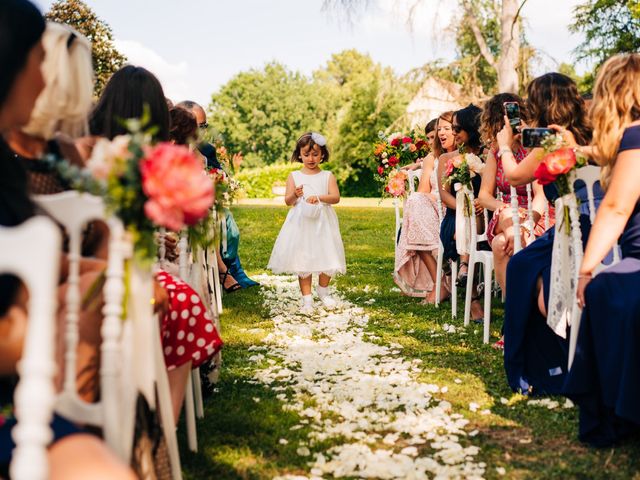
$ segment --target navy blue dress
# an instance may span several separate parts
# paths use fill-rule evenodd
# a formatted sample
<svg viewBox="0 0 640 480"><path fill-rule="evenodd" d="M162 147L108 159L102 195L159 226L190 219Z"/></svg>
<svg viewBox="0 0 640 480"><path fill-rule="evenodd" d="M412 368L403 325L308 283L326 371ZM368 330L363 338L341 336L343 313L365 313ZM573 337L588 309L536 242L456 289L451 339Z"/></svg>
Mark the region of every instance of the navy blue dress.
<svg viewBox="0 0 640 480"><path fill-rule="evenodd" d="M585 292L586 307L583 312L574 362L565 384L565 394L577 403L580 409L580 439L595 446L607 446L617 442L640 427L640 220L640 201L638 201L620 239L623 260L598 274L588 285ZM626 129L618 151L640 150L640 125Z"/></svg>
<svg viewBox="0 0 640 480"><path fill-rule="evenodd" d="M531 244L513 256L508 263L506 277L506 289L508 293L506 297L503 332L504 336L504 364L508 382L513 391L532 394L558 394L562 392L568 358L568 339L557 336L547 324L546 319L539 311L537 300L537 282L541 277L545 304L548 306L552 253L555 231L554 226ZM590 230L589 209L586 189L583 182L576 182L575 191L580 203L579 210L583 247L586 242ZM545 187L545 194L549 200L554 201L558 194L553 185ZM598 184L594 187L595 204L597 208L604 195Z"/></svg>

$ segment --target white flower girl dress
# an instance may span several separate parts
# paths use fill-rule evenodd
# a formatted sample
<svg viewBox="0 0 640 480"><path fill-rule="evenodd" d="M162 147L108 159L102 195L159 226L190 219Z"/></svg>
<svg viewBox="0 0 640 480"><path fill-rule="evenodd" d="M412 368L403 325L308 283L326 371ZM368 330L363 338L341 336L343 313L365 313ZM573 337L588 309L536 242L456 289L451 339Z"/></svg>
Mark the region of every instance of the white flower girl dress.
<svg viewBox="0 0 640 480"><path fill-rule="evenodd" d="M331 205L322 203L314 205L306 203L306 199L318 195L327 195L331 173L323 170L319 173L310 175L297 171L292 173L296 188L302 185L304 194L289 212L274 245L268 268L277 274L286 273L303 277L323 273L332 277L346 272L346 264L343 244L340 233L338 218Z"/></svg>

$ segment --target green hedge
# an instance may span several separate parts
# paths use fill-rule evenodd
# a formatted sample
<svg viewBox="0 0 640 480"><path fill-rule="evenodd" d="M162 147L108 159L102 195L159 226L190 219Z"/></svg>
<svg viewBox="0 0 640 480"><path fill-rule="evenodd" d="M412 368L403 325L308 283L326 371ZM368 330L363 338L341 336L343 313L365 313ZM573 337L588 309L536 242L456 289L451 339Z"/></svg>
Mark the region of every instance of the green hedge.
<svg viewBox="0 0 640 480"><path fill-rule="evenodd" d="M274 183L278 182L284 185L290 173L301 168L300 164L282 163L284 164L275 164L263 167L247 169L243 169L234 177L241 182L248 198L272 198L275 196L272 192L272 188Z"/></svg>

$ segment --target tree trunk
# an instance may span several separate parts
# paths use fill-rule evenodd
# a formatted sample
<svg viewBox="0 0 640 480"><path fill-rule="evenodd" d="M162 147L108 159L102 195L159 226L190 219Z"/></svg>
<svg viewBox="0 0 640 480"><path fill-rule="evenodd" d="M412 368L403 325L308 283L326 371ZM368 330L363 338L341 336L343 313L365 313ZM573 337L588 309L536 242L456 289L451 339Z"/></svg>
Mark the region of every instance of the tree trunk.
<svg viewBox="0 0 640 480"><path fill-rule="evenodd" d="M498 87L500 92L518 93L519 87L519 82L516 68L519 61L520 39L520 23L517 17L519 13L519 4L518 0L502 0L501 21L501 38L500 36L501 49L497 64Z"/></svg>

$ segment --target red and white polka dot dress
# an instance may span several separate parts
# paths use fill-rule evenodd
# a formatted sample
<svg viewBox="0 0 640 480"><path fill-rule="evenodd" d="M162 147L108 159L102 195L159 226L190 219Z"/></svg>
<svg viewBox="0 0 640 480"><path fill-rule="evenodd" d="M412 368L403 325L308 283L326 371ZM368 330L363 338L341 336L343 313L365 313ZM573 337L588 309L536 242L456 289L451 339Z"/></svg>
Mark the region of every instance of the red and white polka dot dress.
<svg viewBox="0 0 640 480"><path fill-rule="evenodd" d="M169 310L167 315L163 318L161 327L162 337L162 343L167 370L172 370L191 360L193 368L197 368L219 351L223 343L212 321L211 317L199 296L188 284L164 271L160 270L157 274L157 281L166 289L169 296Z"/></svg>

